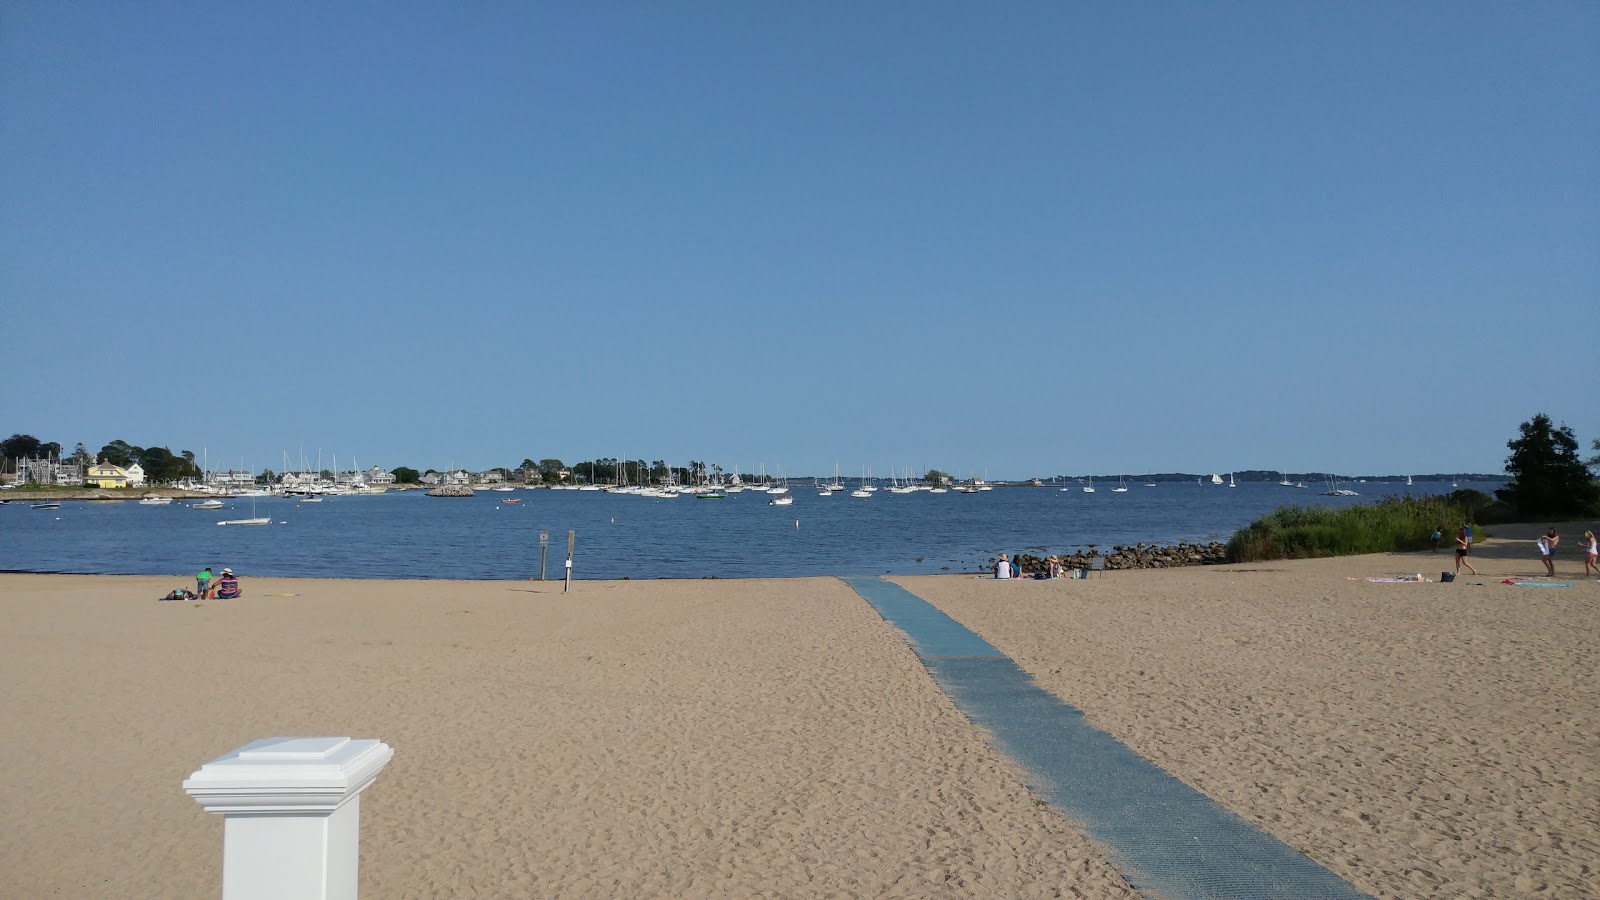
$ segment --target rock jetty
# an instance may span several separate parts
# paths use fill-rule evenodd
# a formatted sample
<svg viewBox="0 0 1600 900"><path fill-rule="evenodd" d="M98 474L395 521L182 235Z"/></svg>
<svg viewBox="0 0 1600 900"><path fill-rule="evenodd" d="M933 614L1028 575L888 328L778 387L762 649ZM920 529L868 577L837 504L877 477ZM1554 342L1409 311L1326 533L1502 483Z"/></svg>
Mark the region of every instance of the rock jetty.
<svg viewBox="0 0 1600 900"><path fill-rule="evenodd" d="M1226 563L1226 545L1221 543L1197 544L1180 543L1174 546L1147 545L1142 542L1132 546L1116 545L1105 555L1093 547L1086 553L1056 556L1066 569L1088 568L1095 557L1104 556L1106 570L1162 568ZM1018 554L1015 558L1022 572L1026 574L1045 572L1048 568L1048 558L1027 554Z"/></svg>
<svg viewBox="0 0 1600 900"><path fill-rule="evenodd" d="M469 487L458 485L449 485L434 488L427 491L425 496L434 497L471 497L475 496L475 492Z"/></svg>

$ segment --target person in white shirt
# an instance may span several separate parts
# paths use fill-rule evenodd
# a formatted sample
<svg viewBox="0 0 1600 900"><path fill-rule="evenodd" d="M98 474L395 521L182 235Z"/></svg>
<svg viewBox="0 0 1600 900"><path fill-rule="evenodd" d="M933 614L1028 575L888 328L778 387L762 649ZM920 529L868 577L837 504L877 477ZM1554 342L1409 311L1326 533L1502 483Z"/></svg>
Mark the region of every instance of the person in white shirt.
<svg viewBox="0 0 1600 900"><path fill-rule="evenodd" d="M1006 553L1001 553L995 567L995 579L1011 579L1011 567Z"/></svg>
<svg viewBox="0 0 1600 900"><path fill-rule="evenodd" d="M1585 547L1585 576L1592 574L1600 575L1600 543L1592 531L1585 531L1584 535Z"/></svg>

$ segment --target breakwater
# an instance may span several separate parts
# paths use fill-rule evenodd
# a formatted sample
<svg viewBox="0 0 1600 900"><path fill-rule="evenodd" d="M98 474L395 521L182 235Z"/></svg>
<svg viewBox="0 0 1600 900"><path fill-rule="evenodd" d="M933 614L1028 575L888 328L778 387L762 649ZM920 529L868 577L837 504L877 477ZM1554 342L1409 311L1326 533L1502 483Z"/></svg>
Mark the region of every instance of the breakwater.
<svg viewBox="0 0 1600 900"><path fill-rule="evenodd" d="M1200 544L1180 543L1175 545L1165 546L1140 542L1133 545L1115 545L1107 555L1093 549L1087 553L1053 555L1065 569L1089 568L1096 557L1105 556L1104 569L1111 570L1164 568L1227 563L1226 545L1219 542ZM1018 554L1016 560L1023 574L1037 574L1047 572L1050 558L1027 554Z"/></svg>

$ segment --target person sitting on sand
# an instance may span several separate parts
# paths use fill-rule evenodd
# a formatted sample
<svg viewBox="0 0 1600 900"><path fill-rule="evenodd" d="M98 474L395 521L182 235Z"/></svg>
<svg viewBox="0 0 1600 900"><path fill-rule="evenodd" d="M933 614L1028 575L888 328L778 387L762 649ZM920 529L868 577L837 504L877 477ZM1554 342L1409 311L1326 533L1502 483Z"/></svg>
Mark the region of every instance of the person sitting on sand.
<svg viewBox="0 0 1600 900"><path fill-rule="evenodd" d="M1011 577L1011 567L1006 553L1001 553L998 560L995 565L994 574L996 579L1009 580Z"/></svg>
<svg viewBox="0 0 1600 900"><path fill-rule="evenodd" d="M1051 556L1048 562L1048 579L1061 579L1063 570L1059 557Z"/></svg>
<svg viewBox="0 0 1600 900"><path fill-rule="evenodd" d="M175 589L167 595L160 599L163 601L187 601L196 599L196 595L185 588L180 587Z"/></svg>
<svg viewBox="0 0 1600 900"><path fill-rule="evenodd" d="M1455 574L1459 574L1463 564L1474 577L1479 573L1465 560L1470 548L1470 538L1467 526L1463 525L1458 531L1456 542L1455 557L1456 561Z"/></svg>
<svg viewBox="0 0 1600 900"><path fill-rule="evenodd" d="M225 567L222 571L215 594L215 599L237 599L243 595L238 581L230 569Z"/></svg>

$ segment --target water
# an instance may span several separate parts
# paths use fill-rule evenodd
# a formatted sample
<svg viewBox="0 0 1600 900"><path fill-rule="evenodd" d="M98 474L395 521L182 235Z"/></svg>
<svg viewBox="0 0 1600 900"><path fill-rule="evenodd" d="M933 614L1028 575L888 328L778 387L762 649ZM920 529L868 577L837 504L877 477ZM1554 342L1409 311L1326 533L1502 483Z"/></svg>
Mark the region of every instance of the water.
<svg viewBox="0 0 1600 900"><path fill-rule="evenodd" d="M1283 504L1344 506L1408 492L1415 496L1450 493L1450 483L1352 484L1363 496L1341 499L1267 483L1242 483L1236 488L1165 481L1152 489L1135 482L1120 495L1104 483L1091 495L1077 489L1001 487L977 494L876 494L868 501L841 494L822 499L811 488L796 488L793 506L769 507L767 494L750 490L721 500L659 499L576 491L481 492L475 498L429 498L419 491L336 498L310 504L279 498L229 500L223 510L197 511L178 501L164 507L125 502L63 502L60 511L33 510L21 500L0 508L0 571L170 575L229 565L242 576L480 579L520 579L539 576L539 530L549 531L547 577L561 577L568 530L576 532L575 577L586 579L915 574L978 570L1000 551L1045 555L1120 544L1226 541L1234 531ZM271 526L217 527L218 520L270 515ZM1489 491L1498 485L1472 483L1474 489Z"/></svg>

